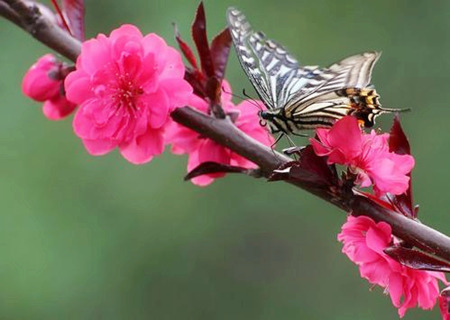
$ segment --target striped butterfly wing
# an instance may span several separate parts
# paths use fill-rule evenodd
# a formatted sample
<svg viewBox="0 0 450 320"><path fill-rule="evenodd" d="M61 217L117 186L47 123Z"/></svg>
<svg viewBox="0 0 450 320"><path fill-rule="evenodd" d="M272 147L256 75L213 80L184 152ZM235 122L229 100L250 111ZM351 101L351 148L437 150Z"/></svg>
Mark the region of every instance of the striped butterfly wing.
<svg viewBox="0 0 450 320"><path fill-rule="evenodd" d="M349 88L357 88L361 89L370 85L372 71L376 61L380 58L380 53L376 52L368 52L348 57L332 65L317 72L317 75L304 86L289 100L285 106L285 113L287 118L293 119L299 130L313 128L319 126L331 126L335 120L347 115L352 109L349 98L339 93L342 90Z"/></svg>
<svg viewBox="0 0 450 320"><path fill-rule="evenodd" d="M234 8L229 8L227 14L227 18L233 41L241 65L261 100L264 102L268 109L275 109L284 107L289 100L294 96L297 91L308 83L308 79L318 67L313 66L309 67L300 68L297 61L283 46L268 38L261 32L255 32L242 12Z"/></svg>
<svg viewBox="0 0 450 320"><path fill-rule="evenodd" d="M320 69L312 79L295 94L289 102L291 104L301 102L315 98L321 94L348 88L364 88L370 85L371 77L373 68L376 62L379 58L381 54L377 52L366 52L361 54L351 56L333 64L327 68Z"/></svg>

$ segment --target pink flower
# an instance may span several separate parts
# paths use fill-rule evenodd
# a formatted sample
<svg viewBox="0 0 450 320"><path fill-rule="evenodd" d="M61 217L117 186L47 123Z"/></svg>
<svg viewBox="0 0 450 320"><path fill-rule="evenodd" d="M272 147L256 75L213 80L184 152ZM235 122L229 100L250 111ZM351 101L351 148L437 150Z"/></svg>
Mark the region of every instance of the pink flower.
<svg viewBox="0 0 450 320"><path fill-rule="evenodd" d="M65 64L59 61L51 54L46 54L39 59L27 72L23 79L22 88L24 94L36 101L44 102L43 108L43 112L46 117L51 120L59 120L69 115L76 107L76 105L68 101L65 96L63 82L65 75L64 69L68 67Z"/></svg>
<svg viewBox="0 0 450 320"><path fill-rule="evenodd" d="M414 158L409 155L400 155L389 151L388 140L390 135L386 134L376 134L374 130L369 134L362 132L355 117L347 116L338 121L331 129L318 128L316 131L319 141L315 139L309 139L312 145L316 154L320 156L328 156L327 162L331 164L335 163L349 166L352 171L358 174L357 183L363 187L367 187L373 184L376 194L381 195L387 193L391 193L397 195L404 193L407 189L409 185L409 174L414 166Z"/></svg>
<svg viewBox="0 0 450 320"><path fill-rule="evenodd" d="M155 155L161 154L164 148L163 134L169 119L169 113L177 107L185 105L193 89L183 78L185 69L180 54L174 49L168 46L163 39L154 34L143 36L135 26L124 25L110 33L110 37L100 34L94 39L84 42L76 64L76 70L67 77L65 84L68 99L80 105L73 122L74 131L82 140L88 152L93 155L103 155L118 147L123 157L135 165L149 162Z"/></svg>
<svg viewBox="0 0 450 320"><path fill-rule="evenodd" d="M350 260L359 266L361 277L367 279L371 284L375 284L385 288L385 292L389 294L393 305L398 308L399 317L403 317L407 310L417 305L423 309L432 309L436 302L439 295L438 279L446 282L443 274L441 273L417 270L404 266L387 255L382 251L394 242L391 231L391 227L387 223L383 222L375 223L371 218L363 216L357 217L349 216L346 223L342 227L342 231L338 236L338 240L344 244L342 252L347 255Z"/></svg>
<svg viewBox="0 0 450 320"><path fill-rule="evenodd" d="M246 168L256 168L255 164L239 155L209 139L201 136L196 132L180 125L174 122L168 131L167 137L167 141L172 144L172 152L175 154L189 154L189 156L187 168L189 172L202 163L210 161L223 164L238 166ZM225 112L231 113L235 113L236 117L234 123L238 128L253 138L266 145L271 146L274 140L269 134L267 130L259 124L258 107L253 102L245 101L236 106L231 102L231 89L225 80L222 84L221 104ZM215 178L223 177L226 173L218 173L214 174L206 174L192 179L193 183L200 186L206 186L213 182ZM204 113L208 113L208 102L195 95L192 95L188 104L189 105ZM258 103L260 109L263 107L263 103Z"/></svg>

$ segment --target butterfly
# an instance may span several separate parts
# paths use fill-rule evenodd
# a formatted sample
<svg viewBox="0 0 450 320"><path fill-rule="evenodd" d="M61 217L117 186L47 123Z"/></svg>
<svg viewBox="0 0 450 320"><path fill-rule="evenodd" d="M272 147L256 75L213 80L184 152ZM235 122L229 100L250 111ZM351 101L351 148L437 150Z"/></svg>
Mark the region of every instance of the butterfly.
<svg viewBox="0 0 450 320"><path fill-rule="evenodd" d="M268 109L259 112L260 119L267 121L271 132L298 135L303 135L300 131L322 127L330 127L339 119L347 115L355 116L365 127L372 127L375 122L375 118L382 113L404 111L403 109L391 109L381 108L379 101L379 96L375 89L370 85L372 70L380 56L380 52L367 52L348 57L324 69L317 66L301 66L298 62L284 47L273 40L268 38L261 32L255 32L242 12L234 8L229 8L227 12L227 19L233 42L241 65L260 98Z"/></svg>

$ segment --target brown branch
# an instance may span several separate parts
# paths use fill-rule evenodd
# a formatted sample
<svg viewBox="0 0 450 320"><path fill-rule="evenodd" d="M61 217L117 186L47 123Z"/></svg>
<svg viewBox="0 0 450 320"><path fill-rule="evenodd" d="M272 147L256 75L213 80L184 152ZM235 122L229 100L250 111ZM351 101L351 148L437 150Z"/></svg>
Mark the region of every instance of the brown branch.
<svg viewBox="0 0 450 320"><path fill-rule="evenodd" d="M73 61L75 61L81 50L81 43L59 27L57 24L41 12L44 10L42 4L30 3L20 0L3 0L3 3L7 4L10 8L19 18L20 23L15 23L28 32L36 39L62 55ZM3 13L0 9L0 14L7 18ZM10 12L5 10L4 12Z"/></svg>
<svg viewBox="0 0 450 320"><path fill-rule="evenodd" d="M384 208L364 197L356 195L350 197L346 194L328 192L322 188L316 187L296 181L291 183L323 199L356 216L361 215L369 216L378 222L383 221L391 225L394 235L412 245L423 250L434 254L445 260L450 262L450 238L429 227L414 220L406 218L402 215ZM175 110L172 114L172 118L177 122L210 138L259 165L266 177L282 164L293 160L285 156L275 152L246 135L234 126L229 119L217 119L198 112L191 108L186 107Z"/></svg>
<svg viewBox="0 0 450 320"><path fill-rule="evenodd" d="M22 28L22 24L20 18L20 17L9 5L2 1L0 1L0 16L2 16Z"/></svg>
<svg viewBox="0 0 450 320"><path fill-rule="evenodd" d="M384 208L364 197L339 191L335 193L296 181L290 183L295 185L356 216L361 215L369 216L377 221L384 221L391 225L394 235L404 240L409 244L428 252L432 253L444 260L450 262L450 238L427 226L397 213ZM214 118L198 112L191 108L186 107L175 110L172 114L172 118L179 123L201 134L232 150L260 166L262 172L266 177L282 164L289 162L290 158L274 151L251 138L236 128L228 118L222 119ZM74 62L80 51L81 47L80 42L73 38L48 19L43 17L36 5L30 6L24 5L24 1L16 0L3 0L13 9L13 13L7 10L0 0L0 15L5 17L12 14L13 20L17 20L15 15L20 16L21 26L37 39Z"/></svg>

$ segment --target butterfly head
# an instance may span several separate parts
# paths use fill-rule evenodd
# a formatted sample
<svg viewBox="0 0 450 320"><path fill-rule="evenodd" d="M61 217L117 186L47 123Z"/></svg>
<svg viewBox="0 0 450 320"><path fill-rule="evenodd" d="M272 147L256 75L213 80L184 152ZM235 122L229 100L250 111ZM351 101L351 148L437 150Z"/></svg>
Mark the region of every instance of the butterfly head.
<svg viewBox="0 0 450 320"><path fill-rule="evenodd" d="M274 111L270 110L263 110L259 112L260 122L261 125L264 126L268 125L268 127L271 133L276 133L281 132L288 133L288 129L286 126L286 122L282 119L282 115L280 114L279 110Z"/></svg>

